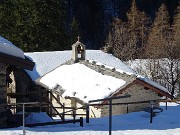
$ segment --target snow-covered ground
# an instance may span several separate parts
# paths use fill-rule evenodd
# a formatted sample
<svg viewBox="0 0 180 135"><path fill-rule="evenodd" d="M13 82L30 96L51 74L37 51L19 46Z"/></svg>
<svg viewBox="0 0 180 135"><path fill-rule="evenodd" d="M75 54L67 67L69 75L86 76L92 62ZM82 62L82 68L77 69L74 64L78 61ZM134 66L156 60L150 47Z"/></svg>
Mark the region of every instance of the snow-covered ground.
<svg viewBox="0 0 180 135"><path fill-rule="evenodd" d="M161 106L164 110L164 111L153 118L153 122L151 125L149 122L149 113L145 112L138 112L121 115L115 116L113 116L112 123L113 121L112 130L112 135L180 135L180 105L173 103L168 103L168 110L165 110L165 104L161 102ZM108 130L108 117L103 118L91 119L89 124L84 123L84 127L80 127L78 123L74 124L56 125L40 127L28 128L26 128L26 135L108 135L109 131ZM1 129L0 131L0 135L22 135L22 127L18 127L18 128L5 129Z"/></svg>

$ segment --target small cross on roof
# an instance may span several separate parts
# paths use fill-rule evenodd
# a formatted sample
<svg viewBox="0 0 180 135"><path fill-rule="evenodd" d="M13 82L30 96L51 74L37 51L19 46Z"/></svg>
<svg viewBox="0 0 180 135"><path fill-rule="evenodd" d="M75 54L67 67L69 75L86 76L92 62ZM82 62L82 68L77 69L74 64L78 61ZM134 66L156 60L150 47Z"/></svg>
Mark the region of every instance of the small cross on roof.
<svg viewBox="0 0 180 135"><path fill-rule="evenodd" d="M80 41L80 36L77 37L78 41Z"/></svg>

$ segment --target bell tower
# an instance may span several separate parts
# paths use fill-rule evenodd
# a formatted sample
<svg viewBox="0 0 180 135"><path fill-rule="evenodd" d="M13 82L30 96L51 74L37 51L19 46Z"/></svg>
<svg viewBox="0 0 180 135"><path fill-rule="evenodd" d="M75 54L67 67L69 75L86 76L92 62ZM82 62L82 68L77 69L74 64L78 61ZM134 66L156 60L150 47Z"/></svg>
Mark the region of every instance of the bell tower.
<svg viewBox="0 0 180 135"><path fill-rule="evenodd" d="M78 35L78 41L72 45L72 60L73 58L74 62L78 62L80 60L85 60L85 45L79 41L79 37L80 38Z"/></svg>

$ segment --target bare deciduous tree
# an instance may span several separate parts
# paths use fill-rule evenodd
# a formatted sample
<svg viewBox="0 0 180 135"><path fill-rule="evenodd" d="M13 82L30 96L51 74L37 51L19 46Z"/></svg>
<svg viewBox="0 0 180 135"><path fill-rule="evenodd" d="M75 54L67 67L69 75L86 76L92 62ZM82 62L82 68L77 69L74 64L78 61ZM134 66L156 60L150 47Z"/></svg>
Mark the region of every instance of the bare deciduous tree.
<svg viewBox="0 0 180 135"><path fill-rule="evenodd" d="M115 18L112 27L109 32L109 34L107 38L107 45L104 47L108 50L114 54L114 55L122 60L125 60L134 59L138 57L142 56L143 47L146 42L147 32L147 18L145 14L145 13L139 11L136 6L135 0L133 0L132 3L131 8L127 14L128 21L126 22L120 21L122 20Z"/></svg>

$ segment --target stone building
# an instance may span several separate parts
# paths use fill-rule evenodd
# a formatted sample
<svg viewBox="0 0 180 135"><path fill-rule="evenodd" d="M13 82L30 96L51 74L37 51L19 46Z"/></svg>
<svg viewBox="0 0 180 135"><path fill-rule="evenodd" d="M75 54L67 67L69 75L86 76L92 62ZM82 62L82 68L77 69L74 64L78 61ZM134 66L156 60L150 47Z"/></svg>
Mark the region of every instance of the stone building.
<svg viewBox="0 0 180 135"><path fill-rule="evenodd" d="M1 37L0 38L0 129L1 127L5 127L7 126L7 122L9 115L8 117L7 102L7 94L10 87L9 87L10 85L8 84L12 83L10 78L9 77L9 72L8 70L10 67L22 69L32 70L34 66L34 62L33 62L26 58L25 57L22 51L23 50L21 50L13 45L8 41L5 39Z"/></svg>
<svg viewBox="0 0 180 135"><path fill-rule="evenodd" d="M44 102L52 105L51 109L42 110L52 114L52 112L57 110L60 114L64 110L59 106L63 105L70 108L78 108L86 104L90 100L94 99L111 97L125 95L131 95L131 98L113 100L114 103L120 103L135 102L149 100L156 100L164 96L169 98L173 98L168 93L167 89L146 78L136 74L134 71L120 60L112 55L101 51L102 50L86 50L85 45L78 41L72 45L72 50L68 51L41 52L25 53L21 51L16 52L17 48L8 47L9 52L4 46L0 46L0 97L0 127L5 127L7 123L7 104L15 104L25 102ZM90 107L90 117L100 117L108 115L108 109L106 105L99 104L98 106ZM148 102L143 104L137 104L129 105L129 112L138 111L149 106ZM126 105L120 105L116 106L113 106L113 114L119 114L126 113ZM85 109L76 110L77 115L85 113ZM28 111L38 111L36 107ZM15 112L21 111L21 108L16 108ZM47 77L47 82L42 81ZM0 45L5 45L2 43L0 39ZM50 87L49 82L53 83ZM60 72L65 74L59 75ZM64 83L71 87L65 86ZM49 95L50 91L53 95ZM22 54L20 56L16 54ZM68 113L71 115L72 112Z"/></svg>
<svg viewBox="0 0 180 135"><path fill-rule="evenodd" d="M72 50L70 51L43 52L27 53L25 54L29 57L36 63L36 65L33 71L28 71L29 76L37 83L44 86L51 91L53 91L54 96L63 104L67 107L72 107L77 108L82 106L86 104L90 100L94 99L111 97L125 95L131 95L131 97L124 99L113 100L113 103L121 103L134 102L156 100L160 99L162 97L172 98L168 92L167 89L147 78L139 75L134 72L134 71L121 61L112 55L107 53L105 53L100 50L86 50L85 45L78 41L72 45ZM90 107L90 117L100 117L108 115L108 106L100 105L101 106ZM85 85L90 79L88 77L94 70L97 74L106 78L110 78L109 82L100 83L98 82L90 86L89 84ZM149 103L142 103L140 104L128 104L129 112L139 111L143 108L150 107ZM127 113L127 105L117 105L113 107L113 115ZM55 100L53 100L53 106L57 106L60 104ZM76 114L78 113L82 114L86 110L77 110ZM84 78L87 74L87 78L79 79L82 72ZM111 81L117 86L115 88L113 85L109 86ZM62 109L56 109L60 112L62 112ZM104 90L99 87L103 87L104 84ZM77 87L75 91L73 87ZM118 80L120 83L116 83ZM64 83L68 82L67 85ZM83 90L81 89L83 86ZM96 78L93 79L96 80Z"/></svg>

